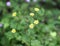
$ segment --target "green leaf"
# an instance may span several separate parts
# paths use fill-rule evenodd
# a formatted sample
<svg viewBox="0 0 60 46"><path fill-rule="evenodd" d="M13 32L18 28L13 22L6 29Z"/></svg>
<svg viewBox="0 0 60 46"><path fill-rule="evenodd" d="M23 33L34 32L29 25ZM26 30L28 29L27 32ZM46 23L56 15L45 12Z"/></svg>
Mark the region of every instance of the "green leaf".
<svg viewBox="0 0 60 46"><path fill-rule="evenodd" d="M39 40L31 40L31 46L43 46L41 45Z"/></svg>
<svg viewBox="0 0 60 46"><path fill-rule="evenodd" d="M4 26L4 30L5 29L9 26L9 19L8 18L4 18L4 20L3 18L1 22Z"/></svg>

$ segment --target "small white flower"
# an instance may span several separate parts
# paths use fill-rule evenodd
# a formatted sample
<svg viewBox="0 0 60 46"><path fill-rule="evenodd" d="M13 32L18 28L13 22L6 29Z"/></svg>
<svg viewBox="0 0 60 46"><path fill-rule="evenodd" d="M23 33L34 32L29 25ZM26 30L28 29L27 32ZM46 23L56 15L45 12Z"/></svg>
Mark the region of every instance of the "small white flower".
<svg viewBox="0 0 60 46"><path fill-rule="evenodd" d="M37 0L33 0L33 2L37 2Z"/></svg>
<svg viewBox="0 0 60 46"><path fill-rule="evenodd" d="M30 0L25 0L26 2L30 2Z"/></svg>
<svg viewBox="0 0 60 46"><path fill-rule="evenodd" d="M11 2L9 1L7 2L6 3L7 6L11 6Z"/></svg>

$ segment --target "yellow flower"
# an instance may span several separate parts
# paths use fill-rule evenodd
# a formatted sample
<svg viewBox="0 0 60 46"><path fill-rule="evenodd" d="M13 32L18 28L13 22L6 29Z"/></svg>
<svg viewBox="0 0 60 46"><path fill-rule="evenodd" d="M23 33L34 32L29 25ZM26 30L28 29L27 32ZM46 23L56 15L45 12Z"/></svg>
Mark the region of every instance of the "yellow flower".
<svg viewBox="0 0 60 46"><path fill-rule="evenodd" d="M34 16L34 13L30 13L30 16Z"/></svg>
<svg viewBox="0 0 60 46"><path fill-rule="evenodd" d="M34 24L30 24L29 27L29 28L33 29L34 28Z"/></svg>
<svg viewBox="0 0 60 46"><path fill-rule="evenodd" d="M58 18L60 21L60 16Z"/></svg>
<svg viewBox="0 0 60 46"><path fill-rule="evenodd" d="M50 34L52 37L56 37L57 33L55 32L50 32Z"/></svg>
<svg viewBox="0 0 60 46"><path fill-rule="evenodd" d="M39 22L40 21L36 20L35 19L34 24L38 24Z"/></svg>
<svg viewBox="0 0 60 46"><path fill-rule="evenodd" d="M13 28L11 32L13 33L16 33L16 30L14 29Z"/></svg>
<svg viewBox="0 0 60 46"><path fill-rule="evenodd" d="M39 11L39 8L34 8L35 11Z"/></svg>
<svg viewBox="0 0 60 46"><path fill-rule="evenodd" d="M16 16L16 12L15 11L12 15L13 17Z"/></svg>

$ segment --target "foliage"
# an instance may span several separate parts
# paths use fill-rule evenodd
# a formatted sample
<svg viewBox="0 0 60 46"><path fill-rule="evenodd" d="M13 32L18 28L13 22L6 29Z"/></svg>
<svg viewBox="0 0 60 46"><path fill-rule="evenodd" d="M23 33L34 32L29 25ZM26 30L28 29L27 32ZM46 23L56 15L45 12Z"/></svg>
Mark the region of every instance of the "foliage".
<svg viewBox="0 0 60 46"><path fill-rule="evenodd" d="M7 6L6 2L7 4L7 1L5 0L0 0L0 46L60 46L60 11L59 7L60 9L59 3L60 5L60 0L55 1L57 0L52 1L54 0L47 0L43 1L41 0L37 0L37 2L32 2L34 1L28 2L27 2L23 0L10 0L9 2L11 3L10 6Z"/></svg>

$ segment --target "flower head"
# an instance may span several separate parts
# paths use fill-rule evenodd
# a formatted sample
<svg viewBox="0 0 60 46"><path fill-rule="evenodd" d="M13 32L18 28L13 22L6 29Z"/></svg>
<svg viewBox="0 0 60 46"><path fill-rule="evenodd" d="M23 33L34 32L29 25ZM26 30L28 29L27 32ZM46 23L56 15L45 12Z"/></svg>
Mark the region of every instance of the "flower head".
<svg viewBox="0 0 60 46"><path fill-rule="evenodd" d="M30 0L25 0L26 2L30 2Z"/></svg>
<svg viewBox="0 0 60 46"><path fill-rule="evenodd" d="M33 2L37 2L37 0L33 0Z"/></svg>
<svg viewBox="0 0 60 46"><path fill-rule="evenodd" d="M9 1L7 2L6 3L7 6L11 6L11 2Z"/></svg>
<svg viewBox="0 0 60 46"><path fill-rule="evenodd" d="M29 27L29 28L33 29L34 28L34 24L30 24Z"/></svg>
<svg viewBox="0 0 60 46"><path fill-rule="evenodd" d="M16 16L16 12L15 11L12 15L14 18Z"/></svg>
<svg viewBox="0 0 60 46"><path fill-rule="evenodd" d="M50 34L52 37L56 37L57 33L55 32L50 32Z"/></svg>
<svg viewBox="0 0 60 46"><path fill-rule="evenodd" d="M40 21L36 20L35 19L34 24L38 24L39 22Z"/></svg>
<svg viewBox="0 0 60 46"><path fill-rule="evenodd" d="M60 21L60 16L58 18Z"/></svg>
<svg viewBox="0 0 60 46"><path fill-rule="evenodd" d="M34 8L35 11L39 11L39 8Z"/></svg>
<svg viewBox="0 0 60 46"><path fill-rule="evenodd" d="M34 16L34 13L30 13L30 16Z"/></svg>
<svg viewBox="0 0 60 46"><path fill-rule="evenodd" d="M14 29L13 28L11 32L13 33L16 33L16 30Z"/></svg>
<svg viewBox="0 0 60 46"><path fill-rule="evenodd" d="M0 27L4 26L2 25L4 24L0 24Z"/></svg>

